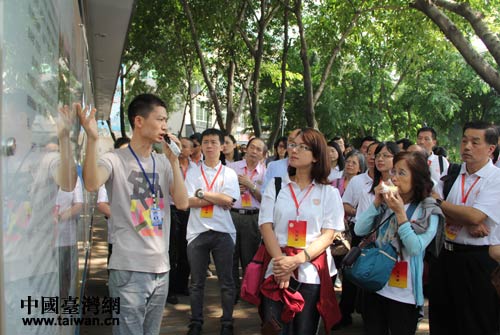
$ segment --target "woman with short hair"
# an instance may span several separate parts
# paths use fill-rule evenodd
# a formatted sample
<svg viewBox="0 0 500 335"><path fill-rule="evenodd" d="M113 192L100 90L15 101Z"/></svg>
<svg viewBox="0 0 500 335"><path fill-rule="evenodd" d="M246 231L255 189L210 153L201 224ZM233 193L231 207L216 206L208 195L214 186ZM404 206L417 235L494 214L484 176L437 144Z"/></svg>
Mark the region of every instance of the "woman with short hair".
<svg viewBox="0 0 500 335"><path fill-rule="evenodd" d="M391 170L391 180L398 190L389 190L381 184L374 188L375 198L371 206L360 215L355 225L355 233L360 236L366 235L374 228L377 216L381 215L382 226L376 232L376 243L390 242L396 249L398 253L398 259L389 280L382 289L374 293L365 292L363 316L366 334L414 334L416 330L419 314L424 302L422 277L423 273L423 260L426 248L433 240L437 231L442 231L443 214L434 199L430 196L433 185L425 156L418 152L401 152L394 157L394 166ZM438 243L443 240L440 233L436 239ZM430 250L437 250L440 246L436 246Z"/></svg>

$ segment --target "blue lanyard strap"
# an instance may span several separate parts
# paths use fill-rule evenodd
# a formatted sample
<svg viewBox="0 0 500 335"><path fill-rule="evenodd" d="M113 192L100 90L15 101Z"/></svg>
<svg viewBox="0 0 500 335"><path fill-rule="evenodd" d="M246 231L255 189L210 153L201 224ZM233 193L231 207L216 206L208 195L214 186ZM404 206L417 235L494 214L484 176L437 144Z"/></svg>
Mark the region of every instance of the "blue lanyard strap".
<svg viewBox="0 0 500 335"><path fill-rule="evenodd" d="M130 144L128 147L130 151L135 158L138 164L142 171L143 175L145 178L148 184L153 198L156 196L154 188L155 176L155 160L152 153L151 152L151 156L153 163L153 170L152 183L149 179L139 159L134 151L131 146Z"/></svg>

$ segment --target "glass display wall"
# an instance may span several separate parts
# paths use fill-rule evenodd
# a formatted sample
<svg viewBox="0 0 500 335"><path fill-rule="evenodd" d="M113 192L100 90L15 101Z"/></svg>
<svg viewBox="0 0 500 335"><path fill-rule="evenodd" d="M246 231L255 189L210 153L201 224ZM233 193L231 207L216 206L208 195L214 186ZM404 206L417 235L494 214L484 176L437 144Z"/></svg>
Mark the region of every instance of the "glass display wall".
<svg viewBox="0 0 500 335"><path fill-rule="evenodd" d="M0 0L0 19L2 91L0 101L0 136L1 140L0 171L1 220L2 224L0 251L0 289L1 303L0 334L74 334L76 330L73 325L55 325L60 320L78 316L78 305L76 299L80 294L85 261L85 249L88 244L90 219L88 195L84 191L79 176L80 128L72 107L73 103L93 104L87 54L87 47L78 0ZM34 326L33 322L51 323L55 324Z"/></svg>

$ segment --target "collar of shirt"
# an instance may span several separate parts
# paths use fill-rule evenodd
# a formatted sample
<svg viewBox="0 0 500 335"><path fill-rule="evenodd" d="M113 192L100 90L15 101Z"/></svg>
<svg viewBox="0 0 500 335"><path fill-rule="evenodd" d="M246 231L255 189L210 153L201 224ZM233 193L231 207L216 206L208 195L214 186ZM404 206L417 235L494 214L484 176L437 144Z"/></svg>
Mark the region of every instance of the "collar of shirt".
<svg viewBox="0 0 500 335"><path fill-rule="evenodd" d="M483 178L487 178L490 174L495 172L496 167L495 167L492 162L490 158L488 162L488 163L479 170L472 174L469 174L466 169L466 163L462 163L460 174L461 175L466 173L466 177L475 176L477 176Z"/></svg>

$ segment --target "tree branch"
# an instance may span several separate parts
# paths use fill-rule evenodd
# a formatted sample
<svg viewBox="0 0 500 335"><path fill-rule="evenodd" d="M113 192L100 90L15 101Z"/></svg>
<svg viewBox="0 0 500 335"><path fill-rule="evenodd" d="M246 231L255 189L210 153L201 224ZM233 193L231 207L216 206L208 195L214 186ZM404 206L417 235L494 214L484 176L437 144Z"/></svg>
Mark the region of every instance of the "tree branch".
<svg viewBox="0 0 500 335"><path fill-rule="evenodd" d="M434 3L438 6L444 8L461 16L470 23L476 34L483 42L499 66L500 66L500 38L493 32L491 30L484 21L484 14L471 8L469 2L458 3L454 1L446 0L435 0Z"/></svg>
<svg viewBox="0 0 500 335"><path fill-rule="evenodd" d="M438 8L429 0L415 0L410 6L422 12L434 22L462 55L466 61L476 72L482 79L498 92L500 92L500 76L496 69L491 66L472 46L451 20Z"/></svg>

